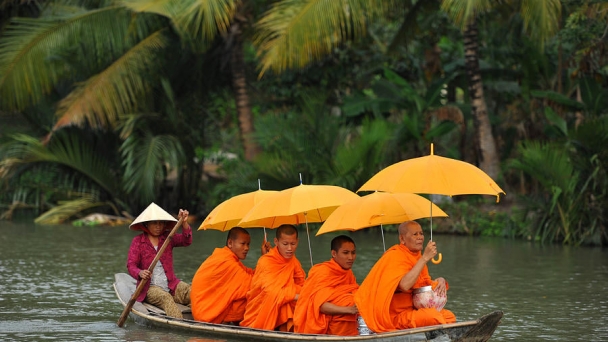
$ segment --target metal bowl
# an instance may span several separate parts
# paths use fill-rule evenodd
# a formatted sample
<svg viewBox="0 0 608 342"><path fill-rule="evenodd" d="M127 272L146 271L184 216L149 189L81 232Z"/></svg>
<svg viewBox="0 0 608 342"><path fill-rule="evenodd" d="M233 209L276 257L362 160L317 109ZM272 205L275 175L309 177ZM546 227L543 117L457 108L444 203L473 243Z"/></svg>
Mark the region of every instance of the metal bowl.
<svg viewBox="0 0 608 342"><path fill-rule="evenodd" d="M416 294L426 292L432 291L432 287L430 284L429 286L425 286L418 288L417 288L413 290L413 294Z"/></svg>

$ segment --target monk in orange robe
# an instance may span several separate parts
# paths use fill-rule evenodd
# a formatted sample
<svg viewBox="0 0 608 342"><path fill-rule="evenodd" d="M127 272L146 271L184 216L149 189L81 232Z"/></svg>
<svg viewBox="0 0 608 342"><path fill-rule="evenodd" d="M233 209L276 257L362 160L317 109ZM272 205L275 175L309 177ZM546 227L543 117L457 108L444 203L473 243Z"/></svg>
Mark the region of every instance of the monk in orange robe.
<svg viewBox="0 0 608 342"><path fill-rule="evenodd" d="M377 333L417 327L449 323L454 323L456 319L455 314L443 308L440 312L433 308L416 309L413 305L412 296L413 289L425 286L431 285L438 295L446 295L448 285L444 278L438 278L433 281L428 273L427 262L437 254L437 249L434 241L430 241L422 253L424 238L421 226L415 220L402 223L399 227L399 244L392 247L377 261L355 295L355 303L368 328Z"/></svg>
<svg viewBox="0 0 608 342"><path fill-rule="evenodd" d="M193 278L190 295L191 299L191 308L194 320L213 323L239 323L243 318L246 302L246 295L249 288L254 271L241 263L247 256L250 246L250 235L244 228L234 227L229 231L226 244L223 248L216 248L213 253L201 265ZM271 248L268 243L264 241L262 248L262 255Z"/></svg>
<svg viewBox="0 0 608 342"><path fill-rule="evenodd" d="M252 280L250 290L247 294L247 302L243 321L239 324L243 326L268 330L293 331L293 314L298 297L305 280L306 275L300 263L295 254L298 244L298 231L293 225L281 225L276 231L274 242L275 246L266 254L260 257L257 264L255 273Z"/></svg>
<svg viewBox="0 0 608 342"><path fill-rule="evenodd" d="M296 305L294 316L295 333L303 333L337 335L345 336L358 335L357 308L354 302L354 294L359 287L351 268L356 258L356 251L354 242L349 236L341 235L334 238L331 243L331 252L332 258L328 261L315 265L310 269L308 277L305 282Z"/></svg>

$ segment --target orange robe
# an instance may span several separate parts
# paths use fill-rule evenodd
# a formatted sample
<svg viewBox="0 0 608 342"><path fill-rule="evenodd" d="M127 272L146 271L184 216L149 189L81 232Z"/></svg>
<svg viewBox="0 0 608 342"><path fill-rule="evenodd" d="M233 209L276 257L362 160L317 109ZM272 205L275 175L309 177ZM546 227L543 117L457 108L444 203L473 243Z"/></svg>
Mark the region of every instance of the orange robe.
<svg viewBox="0 0 608 342"><path fill-rule="evenodd" d="M273 330L281 325L280 330L290 331L293 326L293 314L296 302L294 298L300 291L305 280L306 275L299 261L295 256L289 259L284 258L274 246L267 254L260 257L257 264L255 273L252 280L250 290L247 294L247 303L244 318L240 325L260 329Z"/></svg>
<svg viewBox="0 0 608 342"><path fill-rule="evenodd" d="M246 297L254 271L242 264L238 257L227 247L215 249L212 255L207 258L200 266L193 278L190 292L192 313L195 320L213 323L220 323L242 321L245 309Z"/></svg>
<svg viewBox="0 0 608 342"><path fill-rule="evenodd" d="M354 306L354 293L359 288L352 270L345 270L331 258L331 260L315 265L310 269L308 277L305 282L296 305L294 316L295 333L306 333L348 336L359 334L358 330L357 315L327 315L320 312L320 307L326 302L341 306Z"/></svg>
<svg viewBox="0 0 608 342"><path fill-rule="evenodd" d="M438 283L429 276L427 265L425 265L413 287L405 292L398 291L398 285L403 276L408 273L422 256L421 252L413 252L403 245L394 245L375 264L355 295L355 301L360 314L370 329L378 333L417 327L455 322L456 318L452 312L444 309L439 312L435 308L421 309L415 309L412 300L412 289L424 286L432 285L434 289Z"/></svg>

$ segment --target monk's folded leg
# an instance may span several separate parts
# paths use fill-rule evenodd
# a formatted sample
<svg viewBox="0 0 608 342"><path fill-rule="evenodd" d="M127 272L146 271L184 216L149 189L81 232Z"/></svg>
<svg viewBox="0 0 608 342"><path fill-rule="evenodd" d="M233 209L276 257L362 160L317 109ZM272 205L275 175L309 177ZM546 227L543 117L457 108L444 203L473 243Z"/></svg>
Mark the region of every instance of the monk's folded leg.
<svg viewBox="0 0 608 342"><path fill-rule="evenodd" d="M434 308L425 308L421 309L417 309L412 312L412 319L414 327L419 327L435 325L442 324L446 324L446 321L443 315Z"/></svg>
<svg viewBox="0 0 608 342"><path fill-rule="evenodd" d="M233 301L227 309L225 315L222 319L223 322L239 322L243 320L245 310L246 306L246 301L244 298L239 300Z"/></svg>
<svg viewBox="0 0 608 342"><path fill-rule="evenodd" d="M279 308L278 313L275 330L281 331L292 332L294 331L293 314L295 306L295 302L291 302L283 305Z"/></svg>
<svg viewBox="0 0 608 342"><path fill-rule="evenodd" d="M334 316L330 320L326 334L331 335L346 336L350 336L359 335L358 326L358 322L355 317L355 319L347 319L343 316Z"/></svg>
<svg viewBox="0 0 608 342"><path fill-rule="evenodd" d="M442 309L440 313L441 313L447 323L454 323L456 322L456 318L454 314L450 311L445 309Z"/></svg>

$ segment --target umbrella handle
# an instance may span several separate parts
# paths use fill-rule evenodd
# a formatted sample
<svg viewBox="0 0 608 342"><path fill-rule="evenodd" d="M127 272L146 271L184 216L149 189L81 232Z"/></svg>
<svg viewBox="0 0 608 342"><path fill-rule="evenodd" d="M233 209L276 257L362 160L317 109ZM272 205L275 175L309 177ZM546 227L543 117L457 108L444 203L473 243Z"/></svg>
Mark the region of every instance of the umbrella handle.
<svg viewBox="0 0 608 342"><path fill-rule="evenodd" d="M438 253L437 257L439 258L436 261L435 258L431 259L431 261L433 264L437 264L441 263L442 259L442 253Z"/></svg>

